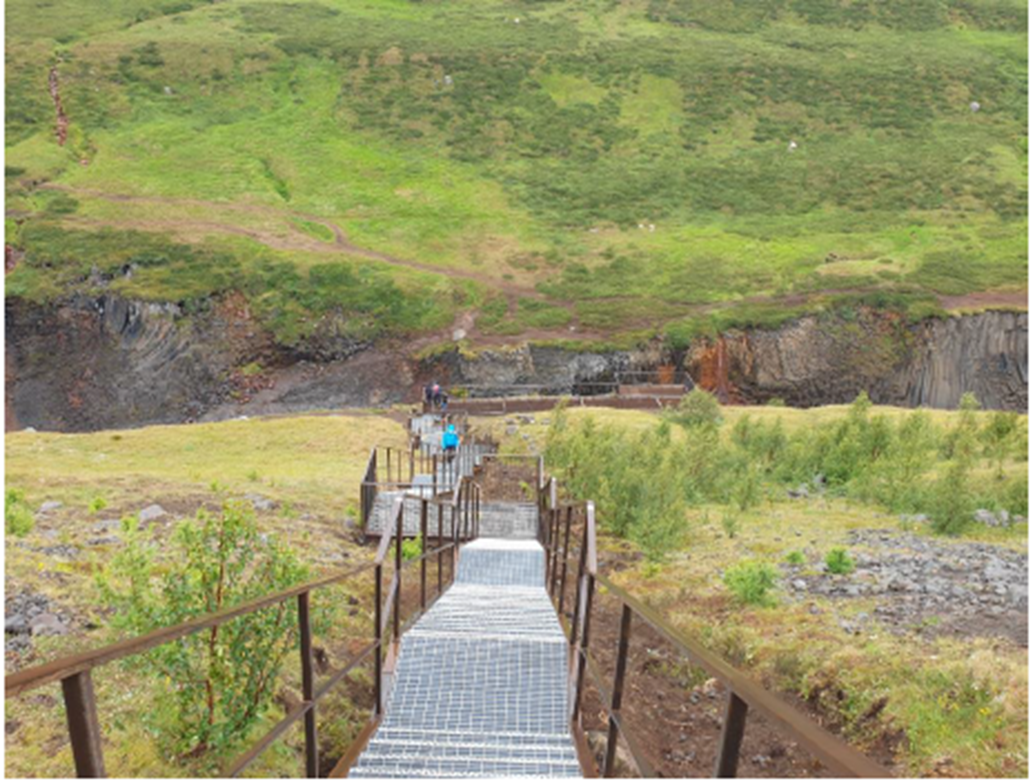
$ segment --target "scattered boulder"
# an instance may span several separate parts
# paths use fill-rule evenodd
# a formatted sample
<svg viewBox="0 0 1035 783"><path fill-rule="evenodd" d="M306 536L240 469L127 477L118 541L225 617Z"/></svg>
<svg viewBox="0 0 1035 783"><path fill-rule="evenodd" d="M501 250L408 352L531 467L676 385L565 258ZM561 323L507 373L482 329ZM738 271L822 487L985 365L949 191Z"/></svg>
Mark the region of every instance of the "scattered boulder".
<svg viewBox="0 0 1035 783"><path fill-rule="evenodd" d="M1006 527L1010 525L1012 520L1010 514L1004 510L995 512L985 509L978 509L974 514L974 521L989 527Z"/></svg>
<svg viewBox="0 0 1035 783"><path fill-rule="evenodd" d="M29 632L29 626L24 616L20 614L16 614L5 617L5 633L12 634L24 634Z"/></svg>
<svg viewBox="0 0 1035 783"><path fill-rule="evenodd" d="M139 512L138 518L141 523L144 523L156 520L167 515L167 513L164 508L157 504L153 504L148 506Z"/></svg>
<svg viewBox="0 0 1035 783"><path fill-rule="evenodd" d="M255 493L248 493L244 495L244 500L250 503L255 511L271 511L277 509L277 503L271 499Z"/></svg>
<svg viewBox="0 0 1035 783"><path fill-rule="evenodd" d="M45 636L49 635L62 636L66 635L70 629L55 615L49 612L46 612L37 616L32 622L30 626L30 631L33 636Z"/></svg>
<svg viewBox="0 0 1035 783"><path fill-rule="evenodd" d="M47 501L42 503L38 510L37 514L47 514L60 509L63 507L63 503L59 501Z"/></svg>

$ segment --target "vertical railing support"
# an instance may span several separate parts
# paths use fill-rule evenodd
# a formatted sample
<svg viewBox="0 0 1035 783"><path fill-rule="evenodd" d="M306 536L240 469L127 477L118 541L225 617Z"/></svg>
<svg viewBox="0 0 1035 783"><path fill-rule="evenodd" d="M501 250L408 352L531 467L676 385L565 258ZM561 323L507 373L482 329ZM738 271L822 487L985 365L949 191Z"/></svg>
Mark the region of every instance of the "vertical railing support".
<svg viewBox="0 0 1035 783"><path fill-rule="evenodd" d="M579 567L576 579L576 589L574 601L572 624L570 634L570 644L573 648L576 644L578 633L578 627L581 616L581 594L583 587L583 577L586 567L586 557L588 538L589 533L588 516L584 527L582 543L580 548L579 563Z"/></svg>
<svg viewBox="0 0 1035 783"><path fill-rule="evenodd" d="M382 690L382 661L384 653L382 626L382 587L383 571L381 563L376 563L374 573L375 582L374 591L374 637L377 643L376 653L374 661L375 714L380 717L383 713Z"/></svg>
<svg viewBox="0 0 1035 783"><path fill-rule="evenodd" d="M316 707L314 698L315 686L313 669L312 640L310 614L309 591L298 595L298 608L303 700L309 702L310 706L304 717L306 776L310 778L319 777L319 762L316 717Z"/></svg>
<svg viewBox="0 0 1035 783"><path fill-rule="evenodd" d="M555 509L553 512L553 528L551 536L551 550L552 554L550 579L548 591L551 597L555 595L557 583L557 574L559 554L560 529L562 513L562 509Z"/></svg>
<svg viewBox="0 0 1035 783"><path fill-rule="evenodd" d="M402 587L402 550L405 508L405 504L400 504L397 519L397 525L395 555L395 571L396 587L393 604L393 641L398 644L400 637L400 623Z"/></svg>
<svg viewBox="0 0 1035 783"><path fill-rule="evenodd" d="M420 591L420 605L422 611L426 609L426 592L427 570L427 562L425 556L427 548L428 502L427 498L422 498L421 503L420 534L421 538Z"/></svg>
<svg viewBox="0 0 1035 783"><path fill-rule="evenodd" d="M726 712L715 771L715 778L729 778L736 777L741 745L746 721L747 705L737 694L730 690L728 696Z"/></svg>
<svg viewBox="0 0 1035 783"><path fill-rule="evenodd" d="M585 671L590 635L592 607L595 579L593 575L587 572L584 576L585 583L582 592L582 628L579 648L579 652L576 657L575 692L572 701L572 722L574 723L579 720L581 705L581 697L584 683Z"/></svg>
<svg viewBox="0 0 1035 783"><path fill-rule="evenodd" d="M566 517L563 550L563 555L561 563L560 590L558 608L558 613L560 617L564 618L564 611L566 584L567 568L569 553L569 548L573 511L573 507L569 505L566 512Z"/></svg>
<svg viewBox="0 0 1035 783"><path fill-rule="evenodd" d="M441 595L443 588L442 567L443 569L443 553L442 549L443 543L443 507L441 503L437 503L437 520L438 526L437 545L436 547L439 551L437 557L438 561L437 566L437 595Z"/></svg>
<svg viewBox="0 0 1035 783"><path fill-rule="evenodd" d="M628 647L632 612L628 605L623 604L614 682L612 694L611 713L608 723L608 733L603 777L614 777L614 765L618 739L618 724L615 716L620 712L623 696L624 682L628 653Z"/></svg>
<svg viewBox="0 0 1035 783"><path fill-rule="evenodd" d="M67 721L77 776L87 778L95 778L106 777L101 746L101 737L91 672L87 669L61 680Z"/></svg>

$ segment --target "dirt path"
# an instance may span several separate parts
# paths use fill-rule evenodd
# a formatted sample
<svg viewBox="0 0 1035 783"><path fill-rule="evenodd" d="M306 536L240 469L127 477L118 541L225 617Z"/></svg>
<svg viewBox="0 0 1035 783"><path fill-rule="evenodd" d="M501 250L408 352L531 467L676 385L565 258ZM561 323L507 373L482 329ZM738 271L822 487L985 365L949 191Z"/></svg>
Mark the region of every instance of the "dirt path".
<svg viewBox="0 0 1035 783"><path fill-rule="evenodd" d="M180 233L201 232L217 232L245 236L276 250L322 253L343 253L427 273L446 276L455 279L467 279L502 292L509 297L544 298L537 290L490 275L471 270L436 266L395 256L355 245L349 240L341 227L328 219L312 214L250 204L210 202L196 199L107 193L95 190L48 183L39 188L120 203L147 203L196 207L214 212L225 211L266 216L283 222L290 233L282 235L271 231L242 227L216 220L209 221L185 219L169 220L99 220L80 217L65 218L67 222L89 225L107 225L130 229L171 231ZM321 225L333 232L334 242L325 242L308 235L290 221L292 217Z"/></svg>

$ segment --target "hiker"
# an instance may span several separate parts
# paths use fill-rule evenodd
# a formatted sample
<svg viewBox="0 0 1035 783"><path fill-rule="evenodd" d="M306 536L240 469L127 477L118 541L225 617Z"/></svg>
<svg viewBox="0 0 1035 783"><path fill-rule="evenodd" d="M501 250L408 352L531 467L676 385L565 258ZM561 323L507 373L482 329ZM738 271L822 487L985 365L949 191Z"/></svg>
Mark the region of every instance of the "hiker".
<svg viewBox="0 0 1035 783"><path fill-rule="evenodd" d="M440 385L436 382L434 382L431 388L432 396L432 402L434 407L437 408L440 406L441 402L442 391Z"/></svg>
<svg viewBox="0 0 1035 783"><path fill-rule="evenodd" d="M427 383L423 389L423 403L425 412L430 411L433 399L432 383Z"/></svg>
<svg viewBox="0 0 1035 783"><path fill-rule="evenodd" d="M442 413L445 414L447 410L448 402L448 394L443 391L440 396L440 408Z"/></svg>
<svg viewBox="0 0 1035 783"><path fill-rule="evenodd" d="M442 438L442 449L448 460L451 462L457 451L460 440L455 424L449 424L443 433Z"/></svg>

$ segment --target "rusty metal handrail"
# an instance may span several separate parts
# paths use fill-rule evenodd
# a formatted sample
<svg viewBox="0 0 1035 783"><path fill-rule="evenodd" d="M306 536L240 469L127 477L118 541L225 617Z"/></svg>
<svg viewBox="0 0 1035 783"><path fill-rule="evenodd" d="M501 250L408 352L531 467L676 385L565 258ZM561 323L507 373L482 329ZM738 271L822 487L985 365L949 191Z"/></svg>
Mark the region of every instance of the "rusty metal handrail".
<svg viewBox="0 0 1035 783"><path fill-rule="evenodd" d="M399 638L402 572L401 545L396 547L396 566L387 602L380 601L383 566L392 540L401 541L403 502L398 498L391 513L397 530L396 535L383 536L373 563L339 572L173 626L159 629L143 635L19 671L5 677L5 698L11 698L54 682L61 681L76 772L79 777L105 777L100 726L91 672L97 667L141 653L251 613L297 599L302 677L302 701L226 769L226 776L237 776L290 727L301 720L305 722L305 756L307 777L318 777L318 752L315 709L318 702L337 684L371 655L375 655L376 718L382 714L381 694L382 690L381 665L385 649L384 633L389 619L395 624L394 640ZM349 580L373 571L375 575L375 640L354 656L317 689L313 668L309 597L313 591ZM443 593L443 554L460 546L456 531L451 540L443 544L442 516L440 512L438 546L428 552L425 535L421 555L407 562L406 566L421 565L421 605L417 614L423 613L428 605L426 589L426 563L431 558L438 558L438 589L435 600ZM450 500L440 507L453 507L455 516L460 516L459 506L468 496L481 494L459 484ZM422 498L422 518L426 522L428 506L433 502ZM371 455L370 464L377 464L375 451ZM455 571L455 560L449 577L451 582Z"/></svg>
<svg viewBox="0 0 1035 783"><path fill-rule="evenodd" d="M581 698L587 672L593 681L607 710L608 734L602 773L606 777L614 776L618 737L623 739L641 776L653 778L656 774L627 728L622 716L623 691L633 615L646 623L696 664L725 685L729 694L715 768L715 777L735 777L747 714L750 707L777 725L825 764L836 775L844 777L890 777L889 771L826 730L767 689L670 625L660 614L598 572L595 511L593 502L557 505L556 480L552 478L539 487L539 539L545 550L545 580L550 597L554 599L562 627L566 625L564 606L567 584L567 563L574 550L571 533L574 512L584 507L585 521L578 553L579 562L572 619L568 632L574 659L571 674L574 695L571 715L574 738L585 748L581 725ZM608 689L589 650L593 600L597 583L620 602L622 615L613 685ZM588 753L579 753L585 775L594 774L585 765L593 763Z"/></svg>

